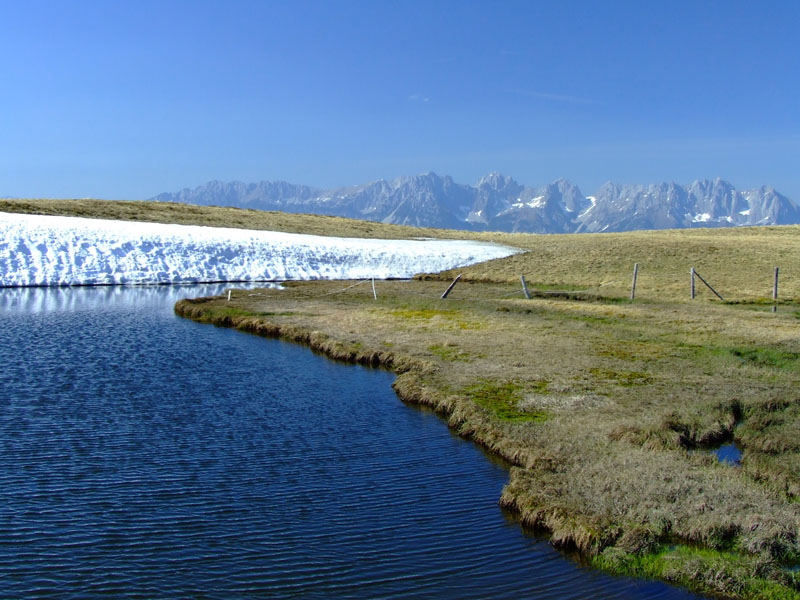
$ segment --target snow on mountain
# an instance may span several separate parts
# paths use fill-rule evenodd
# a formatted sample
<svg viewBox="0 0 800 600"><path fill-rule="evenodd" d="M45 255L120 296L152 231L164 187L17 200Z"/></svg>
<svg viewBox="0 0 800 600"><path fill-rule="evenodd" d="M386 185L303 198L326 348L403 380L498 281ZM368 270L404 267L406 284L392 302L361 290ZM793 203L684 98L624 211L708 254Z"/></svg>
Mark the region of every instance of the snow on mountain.
<svg viewBox="0 0 800 600"><path fill-rule="evenodd" d="M516 232L557 233L568 233L574 231L576 224L576 213L585 209L590 203L582 193L578 187L563 179L561 179L541 188L523 188L518 198L488 222L490 228Z"/></svg>
<svg viewBox="0 0 800 600"><path fill-rule="evenodd" d="M512 178L493 172L473 186L456 183L451 177L430 173L326 191L280 182L263 182L256 184L210 182L205 186L172 194L160 194L154 200L228 205L267 210L315 213L408 225L459 229L541 233L597 232L691 227L699 223L706 227L800 223L800 207L768 186L740 192L725 180L698 180L684 187L673 182L648 185L620 185L608 183L592 196L585 196L578 187L563 178L539 188L522 186Z"/></svg>
<svg viewBox="0 0 800 600"><path fill-rule="evenodd" d="M251 281L307 279L403 278L422 272L434 272L515 254L517 249L479 242L446 240L385 240L327 237L264 231L5 213L0 213L0 287L207 282L216 281Z"/></svg>
<svg viewBox="0 0 800 600"><path fill-rule="evenodd" d="M746 191L738 191L729 183L719 178L715 180L698 180L685 187L674 183L664 183L653 185L619 185L608 182L598 191L594 205L579 217L578 232L623 231L638 229L652 229L685 228L694 226L713 227L791 224L800 222L800 208L791 200L769 187Z"/></svg>
<svg viewBox="0 0 800 600"><path fill-rule="evenodd" d="M291 184L283 181L251 183L235 182L223 182L214 180L193 189L187 188L174 193L162 193L152 200L167 202L176 202L200 205L230 206L265 210L264 199L268 198L273 210L281 210L285 212L301 212L304 205L311 201L319 200L323 202L331 198L324 198L324 191L307 186Z"/></svg>
<svg viewBox="0 0 800 600"><path fill-rule="evenodd" d="M490 228L494 218L508 209L515 203L519 201L519 197L525 188L510 177L504 176L496 172L492 172L480 180L475 188L475 199L473 205L466 218L469 227L477 229L484 228Z"/></svg>

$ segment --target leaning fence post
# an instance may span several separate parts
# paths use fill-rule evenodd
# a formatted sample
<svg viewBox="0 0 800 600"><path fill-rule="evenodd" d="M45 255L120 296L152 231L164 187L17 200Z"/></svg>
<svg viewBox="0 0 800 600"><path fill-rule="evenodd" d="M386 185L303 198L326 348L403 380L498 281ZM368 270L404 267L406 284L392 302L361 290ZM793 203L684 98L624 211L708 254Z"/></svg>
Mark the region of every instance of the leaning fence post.
<svg viewBox="0 0 800 600"><path fill-rule="evenodd" d="M635 298L635 294L639 265L639 263L635 263L634 266L632 282L630 298L632 302Z"/></svg>
<svg viewBox="0 0 800 600"><path fill-rule="evenodd" d="M524 295L526 299L531 299L530 293L529 293L524 276L525 275L521 275L521 277L520 277Z"/></svg>
<svg viewBox="0 0 800 600"><path fill-rule="evenodd" d="M449 294L456 284L460 279L462 275L463 274L459 274L448 287L443 294L442 293L441 299L446 299Z"/></svg>
<svg viewBox="0 0 800 600"><path fill-rule="evenodd" d="M695 285L695 270L692 266L690 271L691 277L691 299L694 299L696 294Z"/></svg>
<svg viewBox="0 0 800 600"><path fill-rule="evenodd" d="M375 281L373 277L371 281L372 283L372 288L374 299L375 300L377 300L376 288L375 287Z"/></svg>
<svg viewBox="0 0 800 600"><path fill-rule="evenodd" d="M227 301L230 301L231 299L231 290L229 289L227 293Z"/></svg>
<svg viewBox="0 0 800 600"><path fill-rule="evenodd" d="M706 285L720 300L724 301L724 298L705 280L700 274L693 270L694 274L695 275L700 279L702 283Z"/></svg>

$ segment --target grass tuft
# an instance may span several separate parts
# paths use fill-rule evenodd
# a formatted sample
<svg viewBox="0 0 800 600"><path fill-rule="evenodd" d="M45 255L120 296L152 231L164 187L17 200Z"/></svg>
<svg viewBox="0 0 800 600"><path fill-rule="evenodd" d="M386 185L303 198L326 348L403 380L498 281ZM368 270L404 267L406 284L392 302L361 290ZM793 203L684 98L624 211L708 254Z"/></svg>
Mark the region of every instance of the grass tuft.
<svg viewBox="0 0 800 600"><path fill-rule="evenodd" d="M543 422L548 416L542 411L531 412L520 409L519 404L523 400L524 386L517 382L512 381L504 382L497 382L483 379L478 382L465 388L462 392L480 406L486 409L499 419L512 422ZM536 386L536 391L540 393L546 391L546 381Z"/></svg>

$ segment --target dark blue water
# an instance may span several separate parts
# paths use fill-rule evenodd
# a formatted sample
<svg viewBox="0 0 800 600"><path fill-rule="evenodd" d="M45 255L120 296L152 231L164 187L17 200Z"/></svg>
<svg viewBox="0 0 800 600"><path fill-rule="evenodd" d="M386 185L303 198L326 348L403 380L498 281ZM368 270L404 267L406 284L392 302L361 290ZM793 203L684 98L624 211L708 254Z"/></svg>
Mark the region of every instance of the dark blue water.
<svg viewBox="0 0 800 600"><path fill-rule="evenodd" d="M180 319L171 314L174 301L182 295L203 295L210 288L108 288L0 290L0 597L73 598L617 598L690 598L688 594L661 584L613 578L577 566L504 516L496 503L508 473L471 444L451 435L443 422L432 414L403 405L390 389L390 373L333 363L299 347Z"/></svg>
<svg viewBox="0 0 800 600"><path fill-rule="evenodd" d="M735 443L732 442L727 444L722 445L714 450L715 453L719 461L734 466L741 466L742 453Z"/></svg>

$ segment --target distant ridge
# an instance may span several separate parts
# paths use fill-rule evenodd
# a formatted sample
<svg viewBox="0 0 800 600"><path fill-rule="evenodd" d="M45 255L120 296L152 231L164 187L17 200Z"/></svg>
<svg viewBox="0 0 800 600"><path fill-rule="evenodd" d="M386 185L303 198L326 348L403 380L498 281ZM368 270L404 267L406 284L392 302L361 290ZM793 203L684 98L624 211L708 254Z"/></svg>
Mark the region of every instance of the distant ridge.
<svg viewBox="0 0 800 600"><path fill-rule="evenodd" d="M202 205L212 205L340 216L394 224L455 229L542 233L610 232L654 229L794 224L800 223L800 209L796 203L769 186L740 191L722 179L695 181L685 186L674 183L642 185L619 185L608 181L593 195L584 195L578 187L563 178L539 188L523 186L510 177L495 172L485 176L475 185L458 184L450 177L430 173L378 181L356 186L326 190L279 181L252 183L212 181L196 188L160 194L151 200Z"/></svg>

